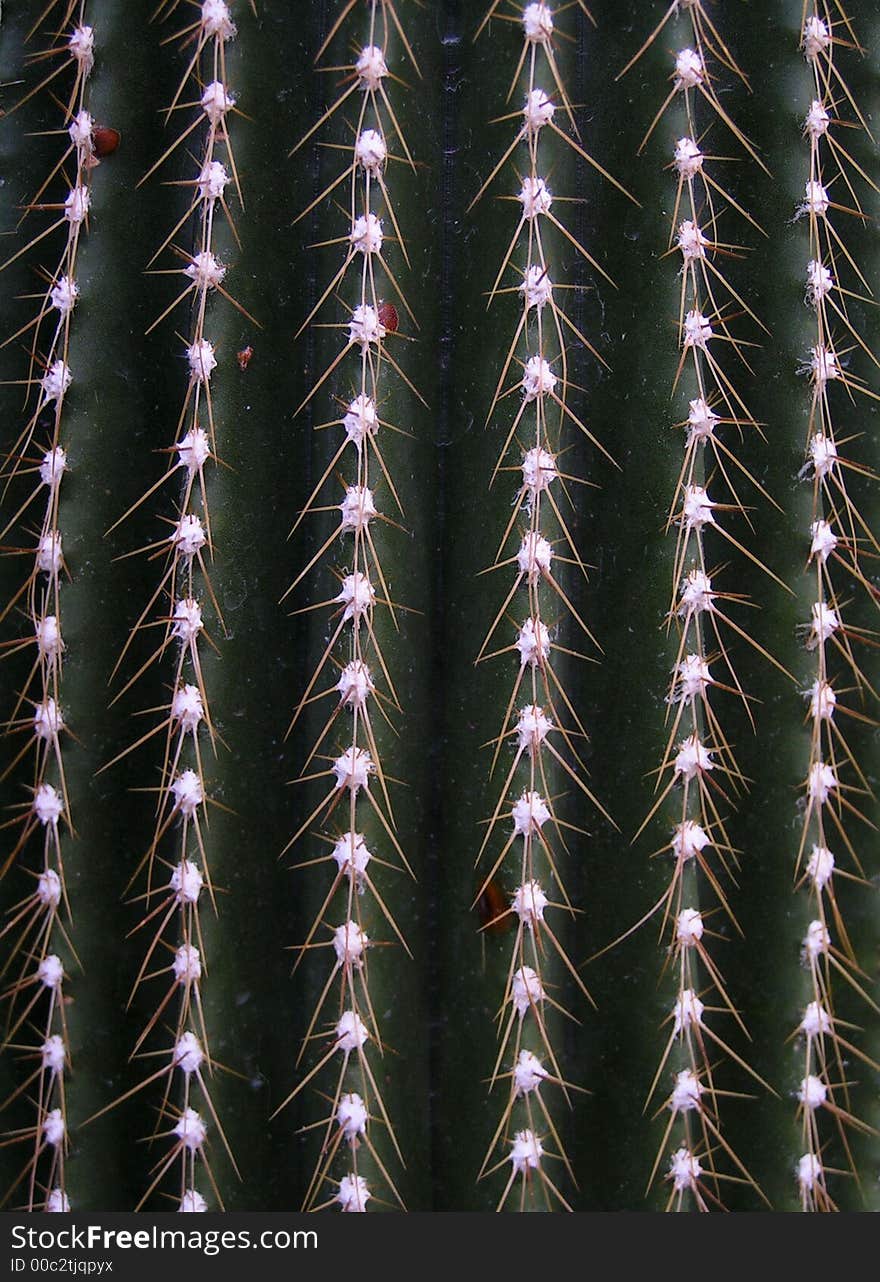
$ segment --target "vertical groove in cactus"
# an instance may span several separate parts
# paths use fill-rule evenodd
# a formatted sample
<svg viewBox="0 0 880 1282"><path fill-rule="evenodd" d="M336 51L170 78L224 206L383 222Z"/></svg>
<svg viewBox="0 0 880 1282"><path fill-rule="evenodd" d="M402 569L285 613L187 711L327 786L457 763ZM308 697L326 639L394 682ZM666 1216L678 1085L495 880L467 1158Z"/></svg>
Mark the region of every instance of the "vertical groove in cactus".
<svg viewBox="0 0 880 1282"><path fill-rule="evenodd" d="M160 1156L141 1167L127 1154L140 1208L156 1194L156 1204L187 1210L205 1209L207 1196L222 1208L224 1200L213 1170L231 1156L211 1094L216 1062L201 999L207 959L198 901L216 901L204 807L211 803L209 755L214 739L211 706L201 661L204 612L210 631L224 628L205 557L214 552L204 466L217 455L220 416L210 401L215 349L206 334L207 294L225 279L214 226L220 207L229 212L222 188L230 182L216 153L227 146L226 119L231 108L223 47L232 30L205 18L195 31L182 69L171 59L156 83L170 94L169 135L180 113L189 119L185 134L197 156L194 169L178 165L182 201L163 204L153 232L176 206L175 222L151 248L138 272L155 263L175 284L186 336L163 344L159 357L169 371L175 362L183 377L177 389L169 376L168 395L154 408L144 446L160 464L145 488L117 508L103 527L121 543L146 525L150 534L121 553L126 566L146 561L145 596L121 622L110 666L111 710L143 700L120 748L101 761L97 777L110 779L124 764L152 804L140 824L126 831L124 874L118 889L134 907L128 925L134 967L126 977L129 1068L117 1090L93 1109L77 1109L88 1150L90 1127L117 1133L119 1107L154 1096L159 1118L151 1132ZM157 306L151 282L144 291L147 340L166 320L167 299ZM151 116L149 136L162 147L141 181L166 163L175 164L178 144L169 145ZM214 1156L206 1161L207 1130L212 1131ZM200 747L196 740L202 721L210 730ZM150 475L146 458L140 475Z"/></svg>
<svg viewBox="0 0 880 1282"><path fill-rule="evenodd" d="M123 0L8 0L0 24L0 291L3 436L0 499L2 999L0 1196L6 1209L309 1210L876 1210L880 1151L877 878L878 322L876 317L878 25L866 0L557 4L326 0L311 5ZM203 879L197 914L169 889L188 861ZM203 614L190 646L176 612L191 597ZM357 573L371 578L370 601L345 613ZM179 984L184 946L198 948L201 974ZM66 897L51 903L49 870L63 875ZM66 467L53 480L47 451L62 448Z"/></svg>

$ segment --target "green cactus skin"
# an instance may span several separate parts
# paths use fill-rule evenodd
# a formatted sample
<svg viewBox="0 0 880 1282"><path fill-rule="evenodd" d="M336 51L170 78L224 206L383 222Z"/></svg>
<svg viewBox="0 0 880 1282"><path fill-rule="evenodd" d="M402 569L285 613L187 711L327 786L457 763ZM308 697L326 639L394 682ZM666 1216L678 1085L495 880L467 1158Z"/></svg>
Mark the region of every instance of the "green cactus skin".
<svg viewBox="0 0 880 1282"><path fill-rule="evenodd" d="M387 258L418 321L391 350L429 408L388 370L381 415L410 432L381 440L406 516L377 530L380 559L400 603L399 631L377 613L377 634L402 705L377 745L393 789L397 834L417 879L380 867L376 881L409 945L373 949L368 982L386 1053L371 1060L406 1163L400 1165L381 1125L370 1134L407 1210L494 1210L510 1170L475 1178L505 1105L504 1085L487 1090L497 1052L495 1021L510 970L510 935L482 934L471 901L502 839L473 866L512 756L488 779L517 657L473 663L510 584L505 571L483 576L509 518L518 476L491 477L518 395L485 421L519 313L510 294L485 304L519 212L496 195L514 190L527 162L521 147L474 209L467 209L515 132L520 90L505 104L522 42L506 2L475 42L483 4L396 2L422 78L413 73L393 27L390 96L417 166L391 164L386 177L412 265L390 244ZM210 1090L242 1177L237 1178L212 1127L209 1153L218 1191L199 1185L211 1209L299 1209L319 1159L321 1131L335 1066L269 1119L329 1044L323 1032L296 1067L301 1041L330 969L331 948L314 949L290 970L330 884L326 865L291 870L324 850L308 835L279 855L321 798L323 782L292 786L331 708L324 700L284 732L328 638L327 612L288 614L330 596L351 547L338 541L283 604L285 590L335 526L331 511L290 529L338 446L340 428L314 432L352 392L346 365L298 415L293 412L341 346L340 330L299 327L338 268L343 249L312 246L345 234L345 186L293 221L340 170L330 142L351 145L354 106L289 155L335 97L342 75L316 71L312 60L339 15L346 16L324 63L338 65L366 40L369 4L236 2L225 70L242 111L229 123L245 207L229 199L238 240L219 217L216 244L230 271L224 285L260 328L215 293L205 322L220 362L210 382L221 466L206 472L214 549L208 568L227 630L205 606L215 650L202 649L218 753L202 740L207 793L217 801L205 836L219 911L203 903L205 1021L218 1071ZM165 981L128 996L146 951L141 884L125 888L151 840L160 737L96 774L155 722L134 713L167 703L175 665L170 649L118 703L110 701L156 646L155 629L139 635L114 682L110 670L161 576L161 562L125 555L166 536L180 494L170 482L109 535L105 533L165 470L187 383L188 302L144 336L180 281L143 272L188 203L201 131L138 188L190 112L163 120L192 51L164 38L193 20L179 12L151 24L155 0L86 0L97 42L87 101L95 120L121 130L121 147L92 173L90 227L80 245L62 437L70 457L58 509L70 579L62 585L64 761L74 833L61 837L78 965L61 937L69 1038L67 1187L75 1210L131 1209L142 1199L165 1140L147 1147L164 1087L156 1082L84 1126L85 1120L143 1082L159 1061L128 1059ZM585 147L641 202L636 207L559 141L547 143L552 190L582 198L561 215L616 285L614 289L557 236L547 244L573 294L569 313L611 368L571 344L572 404L618 465L566 427L565 470L596 485L578 488L570 526L590 581L564 567L562 585L603 648L597 665L559 656L558 673L588 732L588 783L618 831L557 771L548 782L572 831L562 872L578 918L556 928L576 966L621 936L651 908L669 883L668 843L676 806L663 806L638 839L669 733L665 698L678 640L666 630L677 537L665 527L681 464L689 387L678 371L679 256L666 254L677 181L668 163L685 121L678 99L635 154L670 85L671 55L690 40L683 9L624 78L614 79L668 8L620 1L558 18L576 37L555 47ZM735 645L736 670L754 703L754 733L739 701L721 694L717 708L749 789L724 815L740 867L726 890L744 937L716 911L709 948L752 1038L708 1019L777 1094L764 1090L719 1051L721 1086L748 1096L722 1102L722 1132L776 1211L797 1210L803 1042L791 1037L812 994L799 952L816 902L794 884L810 738L805 712L817 658L803 646L816 580L807 571L812 485L801 477L810 405L807 364L817 318L803 300L809 220L795 218L810 165L801 127L813 93L800 47L801 1L708 8L750 86L718 67L723 103L771 171L765 174L713 123L706 152L741 157L722 171L726 185L766 232L724 224L747 250L723 268L772 336L744 324L752 373L728 362L767 440L751 431L737 452L780 509L747 491L750 521L728 526L791 590L790 594L717 537L709 552L723 592L745 592L756 607L735 615L796 683L742 642ZM647 1113L642 1108L663 1052L675 990L657 917L580 971L597 1005L593 1011L561 963L548 956L545 980L575 1020L551 1020L563 1076L591 1093L546 1097L577 1182L552 1174L573 1210L664 1208L671 1139L650 1192L645 1190L665 1128L675 1053ZM58 106L45 89L0 121L0 229L9 231L61 152ZM868 884L835 882L863 988L877 1002L877 831L847 821ZM871 474L851 476L861 515L877 535L878 402L832 387L835 434ZM39 73L26 54L51 43L46 33L24 40L43 3L7 0L0 25L0 83L7 112ZM839 66L876 137L879 30L868 0L845 5L865 54L840 47ZM37 269L56 264L56 235L0 272L0 342L27 320ZM839 1209L878 1209L877 1135L849 1130L858 1177L828 1177ZM835 979L835 1012L868 1060L880 1059L880 1017L844 981ZM845 734L869 787L880 787L877 701L868 690ZM860 184L866 223L840 219L847 250L873 281L880 196ZM877 1068L848 1055L851 1113L880 1127ZM846 627L877 630L876 599L843 577ZM26 683L30 650L0 661L4 721ZM4 820L17 815L34 777L30 757L0 783ZM28 893L33 844L2 879L4 911ZM23 426L20 386L3 390L3 459ZM863 132L838 134L870 178L880 184L876 147ZM0 1099L12 1094L30 1070L10 1047L0 1057ZM0 556L0 610L23 582L22 557ZM0 1150L0 1197L20 1174L28 1152L18 1144ZM852 300L851 318L872 352L880 334L874 306ZM0 378L25 378L28 359L20 340L0 349ZM21 1094L2 1113L5 1133L33 1125L34 1104ZM0 243L1 262L46 224L37 212ZM366 1150L362 1165L380 1211L397 1205ZM729 1210L762 1209L753 1187L721 1185ZM16 477L3 497L0 530L29 491L31 478ZM856 346L847 366L876 393L877 366ZM0 644L28 635L28 619L14 610L0 623ZM834 1123L821 1116L830 1167L847 1165ZM144 1205L172 1210L181 1194L174 1175ZM391 859L382 826L364 809L367 845ZM865 679L880 689L876 646L858 646ZM363 925L376 942L391 936L373 904ZM853 797L869 821L880 823L875 798ZM704 913L714 906L704 884L688 881ZM396 519L385 482L378 482L376 503ZM315 321L346 319L333 299ZM27 519L0 542L22 547ZM0 774L23 743L9 735ZM499 880L509 894L518 882L512 862ZM547 1205L533 1180L524 1205ZM242 371L234 354L250 344L254 357ZM4 827L2 864L19 830ZM561 643L585 650L568 626ZM175 829L160 854L175 859ZM189 223L175 243L195 244Z"/></svg>

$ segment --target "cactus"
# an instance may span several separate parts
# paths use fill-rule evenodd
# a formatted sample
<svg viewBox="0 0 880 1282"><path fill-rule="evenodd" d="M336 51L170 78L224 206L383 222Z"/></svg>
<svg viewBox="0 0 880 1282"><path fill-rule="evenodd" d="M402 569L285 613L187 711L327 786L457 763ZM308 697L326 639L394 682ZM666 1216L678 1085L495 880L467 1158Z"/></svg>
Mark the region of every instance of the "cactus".
<svg viewBox="0 0 880 1282"><path fill-rule="evenodd" d="M876 1209L880 1151L877 867L878 331L871 281L878 210L876 24L864 0L559 4L335 0L293 7L260 0L22 0L2 6L2 462L0 652L3 697L2 1180L4 1207L36 1210L795 1210Z"/></svg>

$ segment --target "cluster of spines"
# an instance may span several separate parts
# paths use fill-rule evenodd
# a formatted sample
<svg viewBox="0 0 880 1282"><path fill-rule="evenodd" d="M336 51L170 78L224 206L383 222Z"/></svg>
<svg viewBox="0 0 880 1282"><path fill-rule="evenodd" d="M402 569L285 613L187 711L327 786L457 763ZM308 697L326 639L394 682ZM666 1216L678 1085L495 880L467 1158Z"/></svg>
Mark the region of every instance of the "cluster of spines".
<svg viewBox="0 0 880 1282"><path fill-rule="evenodd" d="M284 849L290 849L318 823L331 853L300 862L297 867L330 867L332 874L321 907L297 952L297 967L307 951L328 949L333 960L310 1019L297 1063L320 1042L319 1057L277 1111L332 1064L337 1066L327 1114L313 1125L320 1136L320 1148L303 1208L364 1212L370 1200L404 1206L375 1137L375 1126L383 1128L400 1163L404 1160L380 1090L377 1055L384 1055L383 1040L369 986L369 954L380 941L367 932L385 925L393 942L410 951L376 881L376 865L412 871L396 831L388 778L379 754L380 726L402 711L374 623L377 610L387 610L394 627L400 606L392 600L374 535L375 523L398 524L380 508L383 494L401 519L404 511L382 449L388 432L409 433L383 416L383 405L397 382L420 398L394 354L400 313L415 323L389 259L389 246L409 263L388 180L390 164L414 164L389 91L391 54L399 48L418 75L418 68L393 0L366 0L367 14L359 29L367 35L353 62L321 69L342 76L340 93L294 150L309 142L348 103L357 107L345 142L325 144L344 158L340 171L298 216L297 224L340 187L347 195L344 233L313 248L339 245L343 261L298 331L299 336L333 308L345 307L344 319L325 322L324 327L340 333L341 345L295 412L323 403L321 390L342 384L335 398L337 416L316 426L339 434L339 443L293 527L309 514L333 513L330 534L284 593L319 581L327 554L343 554L344 566L330 570L336 582L328 600L319 588L299 612L330 612L329 636L292 716L288 736L308 708L327 699L334 705L306 754L298 782L318 781L323 796ZM360 4L347 0L315 58L319 63ZM365 827L387 848L385 858L368 848ZM341 494L328 495L329 486L341 485Z"/></svg>
<svg viewBox="0 0 880 1282"><path fill-rule="evenodd" d="M23 1144L30 1150L23 1169L6 1194L7 1199L25 1182L27 1210L67 1211L70 1207L65 1160L69 1142L65 1079L71 1065L65 1012L67 976L61 954L76 959L69 933L70 914L62 853L62 828L73 831L62 756L62 737L67 728L62 709L62 581L65 570L59 521L60 490L69 461L64 436L64 408L72 380L69 357L72 316L79 293L77 268L80 239L88 225L91 176L100 154L94 122L87 109L87 85L94 63L95 39L84 0L67 0L63 8L50 4L29 34L49 42L31 61L52 68L12 109L45 91L59 110L64 151L24 211L22 222L33 213L47 214L50 222L2 265L63 240L63 249L50 267L40 266L35 315L4 343L23 341L28 363L24 401L26 424L3 459L3 506L13 514L1 517L3 552L21 557L29 572L0 617L26 614L27 638L2 643L5 656L32 649L35 656L6 724L7 734L26 741L4 772L4 778L33 752L33 783L21 816L4 825L15 837L1 864L4 875L27 858L24 870L34 888L11 908L2 931L4 996L8 1005L3 1049L36 1065L5 1103L9 1105L25 1091L36 1107L35 1125L8 1135L6 1142ZM63 199L52 200L58 178L68 184ZM54 91L68 79L70 84L63 101ZM40 849L36 865L27 857L34 847ZM21 1038L35 1032L36 1043Z"/></svg>
<svg viewBox="0 0 880 1282"><path fill-rule="evenodd" d="M718 159L706 153L696 117L699 106L763 169L763 161L723 106L715 83L724 70L746 81L702 0L674 4L623 72L627 71L681 9L687 11L691 40L674 55L671 90L644 138L643 147L673 100L681 101L688 132L675 142L671 165L678 182L668 249L680 259L681 288L678 321L680 356L673 392L686 376L695 395L689 400L685 453L668 522L676 531L673 588L668 624L679 640L667 699L670 730L657 779L657 798L640 830L675 797L678 815L667 850L673 858L668 889L643 921L660 912L676 989L668 1039L648 1097L649 1103L668 1068L674 1068L672 1087L662 1106L669 1114L648 1186L666 1159L667 1209L722 1207L721 1181L732 1179L756 1184L724 1136L720 1111L719 1056L756 1075L715 1029L718 1016L728 1015L748 1035L708 944L712 934L699 900L707 891L738 934L742 933L726 894L725 881L732 881L737 858L727 832L727 821L746 785L716 710L718 692L738 697L751 722L751 707L729 653L734 642L746 642L776 664L735 616L749 598L719 589L711 544L720 538L753 565L777 578L727 527L736 513L749 522L740 492L745 485L769 497L730 445L730 437L761 430L730 372L731 362L751 373L737 324L743 319L764 328L719 265L737 247L722 242L719 222L723 210L732 210L757 230L754 220L716 178Z"/></svg>
<svg viewBox="0 0 880 1282"><path fill-rule="evenodd" d="M594 653L600 646L570 599L558 566L571 566L586 579L586 566L568 526L567 507L573 509L572 489L585 481L564 470L565 433L578 430L602 453L608 454L572 405L576 388L570 377L570 348L582 346L601 359L567 313L562 300L572 287L554 275L554 242L569 245L602 276L606 274L561 218L542 140L548 134L619 187L583 147L558 58L560 11L544 3L493 5L480 26L494 39L491 22L510 21L518 25L523 43L508 98L524 89L524 106L501 120L516 121L516 134L473 201L479 200L497 177L520 165L516 225L488 297L490 307L498 295L513 294L521 303L520 316L504 360L486 420L488 427L511 397L517 402L491 481L512 471L521 479L491 570L513 573L513 581L487 633L477 660L515 657L517 673L493 752L493 775L508 745L514 748L478 855L481 860L501 833L505 838L480 886L478 897L509 879L488 928L510 920L515 928L505 989L499 1011L499 1048L490 1083L502 1082L507 1099L481 1168L481 1177L507 1167L508 1173L498 1204L499 1211L516 1196L522 1210L534 1191L546 1209L572 1209L550 1173L554 1159L575 1179L546 1097L549 1086L559 1088L568 1104L576 1087L565 1080L553 1039L551 1009L572 1018L553 997L547 958L591 1000L551 921L556 912L576 913L562 881L567 831L582 831L561 818L555 785L572 788L608 819L587 783L580 746L588 737L556 665L584 656L561 640L569 619ZM499 646L500 633L512 626L514 639Z"/></svg>
<svg viewBox="0 0 880 1282"><path fill-rule="evenodd" d="M816 319L807 367L811 392L804 478L811 481L813 501L809 537L808 571L816 585L804 642L815 658L815 676L808 690L809 762L802 795L802 826L796 866L796 883L809 897L809 921L802 945L802 963L807 972L809 998L796 1031L802 1073L796 1093L804 1147L795 1167L801 1207L806 1211L835 1211L828 1180L836 1175L826 1152L835 1133L846 1169L857 1175L849 1134L869 1128L853 1113L850 1098L852 1064L859 1061L876 1072L878 1067L851 1039L851 1027L835 1011L835 996L844 985L876 1010L844 922L839 880L864 883L865 874L851 831L854 821L868 822L862 808L871 790L840 723L870 721L862 706L878 695L859 663L858 647L869 635L848 620L849 588L877 597L869 581L870 563L880 552L876 536L857 508L846 477L878 480L854 455L858 437L840 435L841 411L860 394L874 395L850 366L849 355L866 356L878 364L851 319L852 305L871 292L838 224L840 216L865 220L857 189L863 182L878 190L840 140L840 128L868 129L836 61L841 51L858 46L840 5L805 3L800 45L812 77L811 101L802 129L809 152L809 173L798 215L809 222L809 256L805 277L805 298Z"/></svg>
<svg viewBox="0 0 880 1282"><path fill-rule="evenodd" d="M224 624L207 568L213 551L205 468L217 459L219 426L212 407L211 380L218 363L217 347L210 339L208 299L215 292L243 311L223 286L228 269L216 252L216 228L221 210L235 236L226 190L239 188L228 125L236 103L227 75L225 50L237 33L229 5L221 0L204 0L194 20L168 38L179 41L188 63L166 116L166 123L185 112L189 122L146 174L143 182L172 156L185 139L201 138L194 176L182 184L193 193L184 212L151 259L150 266L167 251L179 265L154 273L183 279L184 285L149 329L153 329L186 302L190 317L183 353L189 377L165 472L112 528L169 484L179 489L169 533L129 556L144 554L162 566L160 581L131 631L114 670L116 675L141 629L158 629L162 640L115 697L120 699L160 658L172 658L171 700L156 710L160 719L120 757L158 740L164 745L152 838L129 882L131 888L145 871L147 884L137 898L145 911L133 933L143 931L150 937L130 998L146 983L166 986L131 1055L159 1057L162 1065L108 1108L146 1088L160 1084L164 1090L152 1141L167 1140L138 1209L158 1190L184 1212L206 1211L205 1179L218 1206L224 1205L209 1161L209 1135L214 1128L234 1168L234 1160L210 1094L210 1080L219 1066L210 1051L202 1003L202 985L207 966L199 915L205 891L217 911L206 840L209 798L203 760L205 743L215 752L218 736L212 722L201 659L204 643L214 644L206 629L205 611L211 611L221 630ZM179 248L174 240L185 228L195 247L192 253ZM162 6L161 16L170 17L178 5ZM166 1188L172 1178L178 1191Z"/></svg>

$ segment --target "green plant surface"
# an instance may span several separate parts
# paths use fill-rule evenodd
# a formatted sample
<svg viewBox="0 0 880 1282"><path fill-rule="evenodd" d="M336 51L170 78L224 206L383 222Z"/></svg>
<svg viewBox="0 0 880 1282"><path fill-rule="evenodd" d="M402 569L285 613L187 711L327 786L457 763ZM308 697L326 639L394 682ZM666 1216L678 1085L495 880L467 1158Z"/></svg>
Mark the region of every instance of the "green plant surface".
<svg viewBox="0 0 880 1282"><path fill-rule="evenodd" d="M0 317L3 435L0 519L0 687L3 693L1 960L7 1037L0 1063L5 1208L129 1208L447 1210L877 1210L877 835L878 376L876 303L878 20L865 0L675 5L376 0L230 4L236 32L208 28L223 8L149 0L20 0L3 4L0 28ZM78 109L121 134L119 147L92 165L96 138L71 149L67 128ZM370 754L369 786L336 788L333 769L351 747ZM350 832L370 849L369 878L348 878L332 857ZM80 296L57 332L48 293L72 263ZM367 573L377 599L354 620L343 617L346 575ZM704 395L720 418L706 443L688 446L688 406ZM188 860L204 877L198 906L184 909L167 886ZM357 446L345 417L359 394L375 402L379 426ZM36 540L59 531L65 562L56 577L33 571ZM35 880L51 866L67 890L55 916L36 909ZM94 28L94 68L79 80L66 42L82 25ZM174 692L194 684L205 714L192 734L174 720ZM349 486L368 487L378 514L339 531ZM176 608L192 595L205 623L190 647L174 636ZM698 823L709 838L696 860L675 860L675 826ZM64 654L40 658L33 631L49 613L61 620ZM62 445L69 465L53 495L37 481L45 450ZM194 986L173 982L174 950L197 945L203 970ZM381 217L382 253L365 253L349 236L365 212ZM51 695L65 718L57 743L34 734L34 715ZM713 609L689 610L683 585L698 568L711 575ZM389 158L368 172L354 148L366 128L381 133ZM202 1113L207 1139L190 1151L173 1132L189 1105ZM358 306L379 310L383 339L361 346L351 329ZM712 681L684 699L680 664L690 654L708 663ZM211 130L199 99L214 80L235 97ZM177 447L199 427L211 451L189 478ZM198 520L205 542L188 558L171 541L183 516ZM675 1036L673 1009L693 989L704 1021ZM364 662L374 686L342 705L337 683ZM553 203L532 220L518 193L540 175ZM553 561L530 576L516 557L540 533ZM525 94L546 89L553 123L524 124ZM52 400L40 384L54 358L68 363L73 380ZM828 265L834 286L817 300L804 283L808 259ZM33 808L41 784L58 789L58 834ZM89 188L88 220L72 224L62 202L77 183ZM704 253L688 261L678 241L686 218L706 232ZM834 850L835 874L820 887L807 867L815 847ZM546 1078L516 1093L519 1053L535 1054ZM369 1036L344 1055L339 1020L353 1010ZM218 288L191 279L206 251L226 267ZM39 1070L40 1045L63 1038L63 1074ZM36 971L53 954L65 968L54 1002ZM838 533L827 562L810 550L818 519ZM212 159L227 166L222 200L199 186ZM810 716L816 680L834 688L832 717ZM710 756L688 778L681 747L694 734ZM374 44L388 67L372 86L357 59ZM674 1103L680 1073L700 1080L696 1109ZM522 464L540 447L554 470L531 486ZM369 936L367 953L340 956L340 927ZM688 523L688 486L704 487L715 506ZM686 314L701 311L714 333L686 345ZM540 708L550 729L521 738L522 710ZM803 942L818 919L831 933L811 964ZM832 118L811 137L803 122L817 96ZM528 965L539 984L518 1014L515 986ZM703 155L689 173L672 159L686 137ZM531 307L520 285L547 280L553 299ZM205 338L218 364L207 371L186 351ZM543 920L517 913L531 894L548 897ZM548 630L532 664L523 623ZM65 1143L48 1143L44 1123L59 1108ZM683 909L701 914L691 946L680 935ZM828 635L816 634L815 601L835 612ZM688 91L674 83L685 64L701 70ZM554 379L528 387L539 356Z"/></svg>

